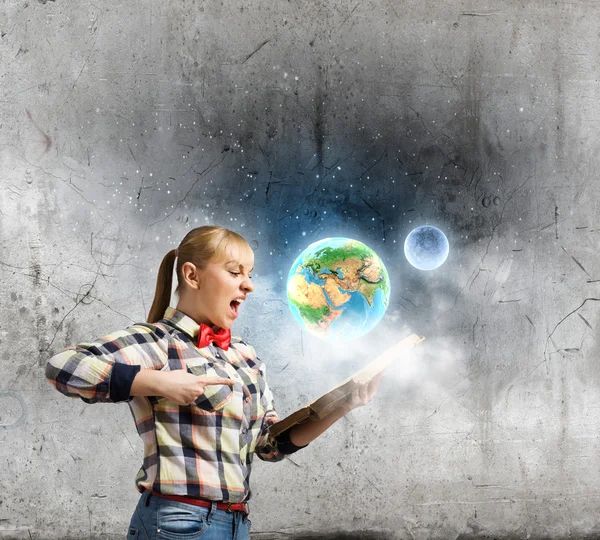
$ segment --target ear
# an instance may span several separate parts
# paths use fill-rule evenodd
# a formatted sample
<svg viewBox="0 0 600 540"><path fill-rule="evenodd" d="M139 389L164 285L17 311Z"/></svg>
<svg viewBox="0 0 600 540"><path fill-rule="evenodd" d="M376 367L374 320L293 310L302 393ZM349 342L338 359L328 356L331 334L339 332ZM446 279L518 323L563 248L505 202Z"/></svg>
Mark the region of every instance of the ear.
<svg viewBox="0 0 600 540"><path fill-rule="evenodd" d="M182 265L182 273L185 281L187 285L193 289L200 289L201 284L202 280L201 271L192 263L188 261Z"/></svg>

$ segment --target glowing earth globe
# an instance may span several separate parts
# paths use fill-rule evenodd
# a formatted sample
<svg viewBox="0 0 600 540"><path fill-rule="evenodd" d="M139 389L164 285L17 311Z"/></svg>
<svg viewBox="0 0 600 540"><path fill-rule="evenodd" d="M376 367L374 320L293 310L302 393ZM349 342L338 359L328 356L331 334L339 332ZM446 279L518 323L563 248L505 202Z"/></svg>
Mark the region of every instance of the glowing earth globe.
<svg viewBox="0 0 600 540"><path fill-rule="evenodd" d="M323 239L308 246L297 258L292 265L287 278L287 296L290 309L296 321L313 335L328 341L346 341L358 338L368 333L380 322L388 307L390 295L390 283L387 271L382 261L374 251L361 242L347 238L338 237Z"/></svg>
<svg viewBox="0 0 600 540"><path fill-rule="evenodd" d="M405 255L410 264L418 269L427 271L435 269L442 265L448 256L449 252L449 244L447 238L443 232L437 228L432 226L423 226L415 228L407 237L404 246Z"/></svg>

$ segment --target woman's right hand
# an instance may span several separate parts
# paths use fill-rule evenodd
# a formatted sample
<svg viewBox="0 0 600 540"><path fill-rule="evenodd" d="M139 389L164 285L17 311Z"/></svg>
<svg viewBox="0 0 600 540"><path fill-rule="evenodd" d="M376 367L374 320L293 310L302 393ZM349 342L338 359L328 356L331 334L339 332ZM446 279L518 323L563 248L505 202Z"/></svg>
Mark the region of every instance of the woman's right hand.
<svg viewBox="0 0 600 540"><path fill-rule="evenodd" d="M227 385L232 386L235 384L233 380L227 378L217 377L196 376L184 370L177 370L161 373L162 377L160 388L160 395L181 405L189 405L195 402L200 395L204 394L206 386L211 385Z"/></svg>

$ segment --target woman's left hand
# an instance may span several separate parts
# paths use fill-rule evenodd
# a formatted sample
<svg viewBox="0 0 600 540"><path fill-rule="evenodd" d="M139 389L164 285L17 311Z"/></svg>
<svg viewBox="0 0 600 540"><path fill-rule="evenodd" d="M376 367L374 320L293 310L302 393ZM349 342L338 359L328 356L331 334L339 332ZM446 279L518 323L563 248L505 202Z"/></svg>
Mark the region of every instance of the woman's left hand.
<svg viewBox="0 0 600 540"><path fill-rule="evenodd" d="M371 379L371 380L355 389L343 406L347 413L354 409L368 404L374 397L380 383L383 377L383 372Z"/></svg>

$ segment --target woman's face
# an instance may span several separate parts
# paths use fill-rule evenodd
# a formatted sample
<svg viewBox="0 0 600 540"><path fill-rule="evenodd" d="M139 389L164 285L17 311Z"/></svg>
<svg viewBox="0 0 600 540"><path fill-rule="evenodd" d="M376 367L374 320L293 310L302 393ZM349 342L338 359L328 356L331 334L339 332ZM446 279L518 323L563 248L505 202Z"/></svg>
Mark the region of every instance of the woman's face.
<svg viewBox="0 0 600 540"><path fill-rule="evenodd" d="M202 270L195 269L194 265L190 263L184 263L184 268L188 265L195 270L199 287L192 290L193 305L191 307L197 322L228 329L232 326L240 311L243 307L243 301L254 289L250 276L254 266L254 253L250 250L246 251L236 250L231 250L232 254L216 262L211 262ZM233 300L242 299L239 303Z"/></svg>

